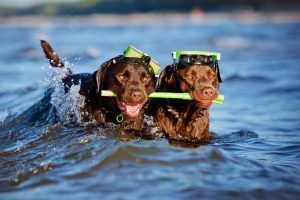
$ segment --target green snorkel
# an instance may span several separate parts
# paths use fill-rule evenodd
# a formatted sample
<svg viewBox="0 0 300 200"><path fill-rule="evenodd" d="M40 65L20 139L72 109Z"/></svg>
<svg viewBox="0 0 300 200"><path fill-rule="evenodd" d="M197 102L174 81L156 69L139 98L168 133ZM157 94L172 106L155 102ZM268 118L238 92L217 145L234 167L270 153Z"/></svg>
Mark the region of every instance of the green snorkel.
<svg viewBox="0 0 300 200"><path fill-rule="evenodd" d="M163 98L176 99L189 100L193 100L189 93L182 93L164 92L155 92L149 95L150 98ZM107 90L102 90L101 92L101 96L111 97L115 97L117 96L114 92ZM220 104L223 104L225 96L221 94L218 94L218 97L212 101L212 102Z"/></svg>
<svg viewBox="0 0 300 200"><path fill-rule="evenodd" d="M212 52L192 51L174 51L176 52L172 52L172 57L174 61L174 62L182 55L197 55L210 56L216 61L220 60L220 53L216 52ZM189 93L182 93L162 92L155 92L149 95L150 98L163 98L176 99L189 100L193 100ZM145 56L149 56L138 49L130 45L124 52L123 56L125 57L132 58L142 58ZM149 71L155 74L159 72L160 68L160 64L151 58L151 60L149 64ZM101 96L110 97L115 97L117 96L114 92L107 90L101 90ZM224 101L224 95L220 94L219 93L217 98L212 101L215 103L222 104Z"/></svg>

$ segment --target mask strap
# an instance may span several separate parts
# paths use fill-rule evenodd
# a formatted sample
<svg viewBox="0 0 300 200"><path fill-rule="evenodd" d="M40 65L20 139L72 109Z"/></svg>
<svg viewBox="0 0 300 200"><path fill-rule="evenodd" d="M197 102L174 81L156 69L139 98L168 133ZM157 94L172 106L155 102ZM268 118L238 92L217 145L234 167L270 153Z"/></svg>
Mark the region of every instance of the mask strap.
<svg viewBox="0 0 300 200"><path fill-rule="evenodd" d="M173 58L173 73L176 72L177 72L177 67L176 58Z"/></svg>
<svg viewBox="0 0 300 200"><path fill-rule="evenodd" d="M215 61L215 67L217 71L217 74L219 83L222 83L222 79L221 76L218 64L218 61Z"/></svg>

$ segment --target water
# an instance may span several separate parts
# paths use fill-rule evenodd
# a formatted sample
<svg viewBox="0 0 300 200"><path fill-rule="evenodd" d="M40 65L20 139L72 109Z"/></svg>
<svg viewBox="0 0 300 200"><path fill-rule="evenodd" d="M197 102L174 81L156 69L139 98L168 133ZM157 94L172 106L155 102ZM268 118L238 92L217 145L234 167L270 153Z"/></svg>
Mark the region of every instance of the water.
<svg viewBox="0 0 300 200"><path fill-rule="evenodd" d="M162 199L300 199L300 109L300 69L300 23L243 23L233 22L228 23L205 24L149 25L132 26L128 25L102 26L57 26L5 27L0 28L0 121L0 199ZM211 130L213 138L210 144L193 148L177 144L170 144L166 139L146 140L137 137L127 138L121 135L117 126L111 124L101 127L75 121L62 114L69 112L75 114L82 101L78 95L78 88L74 87L71 93L61 98L59 91L59 80L53 80L53 75L39 45L38 39L48 39L75 73L94 72L102 62L122 52L130 44L142 49L165 66L171 62L170 51L175 50L195 50L218 51L223 54L220 64L223 80L221 87L221 93L225 94L225 105L214 105L211 109ZM52 103L61 107L60 119L54 116L47 102L42 99L49 85L57 86L56 95L52 95ZM62 102L65 97L66 103Z"/></svg>

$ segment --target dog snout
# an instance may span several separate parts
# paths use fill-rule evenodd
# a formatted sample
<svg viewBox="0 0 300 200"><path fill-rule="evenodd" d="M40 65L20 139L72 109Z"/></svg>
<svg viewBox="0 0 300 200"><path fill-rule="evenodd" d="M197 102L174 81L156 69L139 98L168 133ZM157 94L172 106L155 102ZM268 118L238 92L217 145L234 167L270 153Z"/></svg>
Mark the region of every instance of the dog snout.
<svg viewBox="0 0 300 200"><path fill-rule="evenodd" d="M139 103L137 102L141 102L143 101L145 97L143 91L139 89L131 89L129 93L130 99L131 97L132 102Z"/></svg>
<svg viewBox="0 0 300 200"><path fill-rule="evenodd" d="M137 101L141 99L142 96L142 92L139 90L132 90L131 92L131 96L130 94L131 98L132 98Z"/></svg>
<svg viewBox="0 0 300 200"><path fill-rule="evenodd" d="M215 95L216 97L216 92L214 88L210 87L204 87L201 92L201 96L205 99L214 99Z"/></svg>

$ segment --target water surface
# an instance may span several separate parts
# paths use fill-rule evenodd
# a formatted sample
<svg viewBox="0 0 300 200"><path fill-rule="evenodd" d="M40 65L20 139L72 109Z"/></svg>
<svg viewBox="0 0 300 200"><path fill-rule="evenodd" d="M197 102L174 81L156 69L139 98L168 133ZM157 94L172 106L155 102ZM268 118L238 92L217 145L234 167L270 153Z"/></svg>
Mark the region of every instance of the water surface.
<svg viewBox="0 0 300 200"><path fill-rule="evenodd" d="M300 136L300 83L299 79L300 47L300 23L243 23L233 22L214 24L184 24L159 26L151 25L84 26L84 28L70 25L66 26L33 27L0 27L0 120L0 199L131 199L299 199L300 195ZM47 39L66 61L75 73L93 72L106 60L123 52L127 45L131 44L145 51L164 66L172 62L170 54L172 50L193 50L218 51L222 53L220 64L223 80L220 91L226 96L225 104L211 106L211 130L213 138L210 144L193 148L169 143L166 139L146 140L136 137L127 139L122 136L117 126L109 124L103 127L82 123L68 123L66 119L55 119L52 110L47 109L47 101L41 100L49 85L59 87L59 80L53 80L53 75L39 45L39 39ZM60 99L59 94L52 100L62 107L64 113L76 105L76 86L72 93ZM67 102L62 102L64 98L68 98Z"/></svg>

